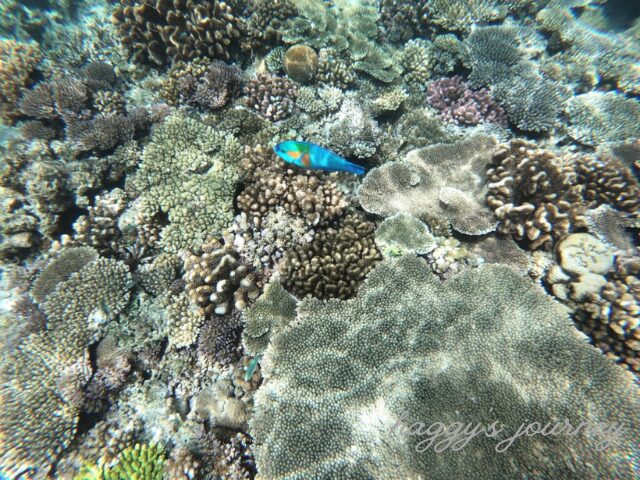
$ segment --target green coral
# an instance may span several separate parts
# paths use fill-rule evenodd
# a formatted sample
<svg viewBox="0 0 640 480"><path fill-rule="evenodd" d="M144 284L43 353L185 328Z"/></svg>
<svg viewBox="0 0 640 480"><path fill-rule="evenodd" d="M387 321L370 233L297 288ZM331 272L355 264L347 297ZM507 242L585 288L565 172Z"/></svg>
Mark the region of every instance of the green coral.
<svg viewBox="0 0 640 480"><path fill-rule="evenodd" d="M261 365L265 381L255 396L256 408L250 427L256 442L256 461L260 477L274 479L430 478L435 479L614 478L632 480L638 468L637 438L640 433L640 392L631 374L608 360L576 331L562 306L546 295L542 289L506 266L488 265L465 271L443 283L431 272L427 263L418 257L407 256L382 262L362 285L356 298L348 301L320 301L308 298L299 303L295 319L285 310L290 322L272 336ZM438 422L455 429L455 424L486 427L497 421L497 437L475 436L465 448L433 450L434 445L454 447L453 439L440 430L441 436L428 445L430 434L407 436L406 427L422 431ZM505 447L522 424L564 424L565 420L575 427L581 424L619 426L616 439L580 430L574 435L520 435L503 454L496 453L496 446Z"/></svg>
<svg viewBox="0 0 640 480"><path fill-rule="evenodd" d="M164 471L165 454L162 448L155 444L147 445L136 444L135 446L124 449L118 456L114 465L109 467L92 464L85 465L77 475L74 480L162 480Z"/></svg>
<svg viewBox="0 0 640 480"><path fill-rule="evenodd" d="M177 114L166 119L164 123L155 130L149 143L143 152L141 164L131 185L141 195L145 213L151 216L159 212L167 214L169 223L161 232L161 244L167 252L176 253L185 248L194 249L203 244L207 235L217 235L232 222L233 216L233 198L236 181L238 177L237 162L242 156L242 147L232 135L222 133L195 120Z"/></svg>

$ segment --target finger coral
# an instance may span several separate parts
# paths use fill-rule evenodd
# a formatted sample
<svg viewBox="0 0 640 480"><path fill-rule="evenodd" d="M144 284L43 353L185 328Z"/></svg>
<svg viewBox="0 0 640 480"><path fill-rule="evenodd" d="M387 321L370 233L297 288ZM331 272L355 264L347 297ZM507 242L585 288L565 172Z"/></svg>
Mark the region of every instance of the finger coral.
<svg viewBox="0 0 640 480"><path fill-rule="evenodd" d="M563 308L517 272L503 266L487 266L461 273L442 283L422 259L407 256L381 263L368 277L354 300L323 302L308 297L286 313L283 327L274 331L262 361L262 372L266 380L256 394L256 412L249 425L256 442L256 462L259 475L269 479L390 478L521 478L541 474L554 478L611 476L628 480L635 478L640 402L640 391L629 373L607 360L575 331ZM621 427L615 438L576 429L576 435L538 436L516 436L518 429L535 421L539 432L542 425L614 424ZM463 448L454 447L452 437L436 434L452 426L472 425L495 431L495 435L477 435ZM496 448L509 451L507 456L496 454Z"/></svg>
<svg viewBox="0 0 640 480"><path fill-rule="evenodd" d="M477 135L465 140L449 145L441 144L410 152L404 160L386 164L370 171L366 176L359 190L358 195L361 205L366 211L387 217L399 212L408 213L424 221L430 226L434 223L450 223L453 228L462 233L473 235L488 233L495 229L496 222L492 212L484 206L484 196L486 192L485 173L497 145L492 137Z"/></svg>
<svg viewBox="0 0 640 480"><path fill-rule="evenodd" d="M232 8L230 4L221 1L201 2L189 2L177 1L155 2L151 0L121 0L113 13L113 23L117 27L121 42L130 52L137 63L155 66L162 66L175 60L188 60L199 57L219 58L225 60L230 58L232 48L238 45L244 26L243 20Z"/></svg>
<svg viewBox="0 0 640 480"><path fill-rule="evenodd" d="M585 209L581 195L582 189L578 182L572 165L548 151L540 149L534 144L521 140L514 140L507 144L501 146L494 156L492 166L487 172L490 182L488 186L487 203L494 211L499 220L498 231L507 234L512 234L516 240L524 242L532 250L543 248L549 249L553 242L577 228L586 226L586 221L583 215Z"/></svg>

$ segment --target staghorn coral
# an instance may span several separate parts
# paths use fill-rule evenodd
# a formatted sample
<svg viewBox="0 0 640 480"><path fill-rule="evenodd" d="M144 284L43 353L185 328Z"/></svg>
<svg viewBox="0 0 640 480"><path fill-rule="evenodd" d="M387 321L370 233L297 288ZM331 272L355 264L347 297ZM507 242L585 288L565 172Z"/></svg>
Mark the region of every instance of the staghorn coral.
<svg viewBox="0 0 640 480"><path fill-rule="evenodd" d="M572 165L548 151L540 149L534 144L521 140L513 140L508 144L501 145L499 150L495 153L492 166L487 172L488 181L487 205L494 210L499 220L498 231L505 234L511 234L516 240L524 242L532 251L541 248L549 249L555 241L575 229L586 226L581 191Z"/></svg>
<svg viewBox="0 0 640 480"><path fill-rule="evenodd" d="M640 215L640 182L629 167L616 157L605 154L597 157L589 156L583 156L576 161L577 182L584 187L584 197L590 208L600 205L609 205L617 210L628 213L636 217Z"/></svg>
<svg viewBox="0 0 640 480"><path fill-rule="evenodd" d="M0 42L0 118L10 123L20 114L18 103L21 96L34 81L41 57L40 49L34 44L29 44L3 38Z"/></svg>
<svg viewBox="0 0 640 480"><path fill-rule="evenodd" d="M251 109L256 111L266 118L272 121L276 121L284 119L292 113L297 93L297 88L294 83L287 79L278 77L273 77L267 74L259 74L256 78L247 82L244 88L244 92L247 97L246 104Z"/></svg>
<svg viewBox="0 0 640 480"><path fill-rule="evenodd" d="M359 202L366 211L387 217L399 212L411 214L424 221L435 231L434 224L449 223L456 230L464 234L479 235L495 230L496 221L491 211L484 206L484 198L486 191L484 176L496 147L496 142L492 137L477 135L465 140L449 145L442 144L413 151L403 160L385 164L370 171L366 176L358 192Z"/></svg>
<svg viewBox="0 0 640 480"><path fill-rule="evenodd" d="M154 2L150 0L120 0L119 4L114 10L112 20L117 29L122 43L130 52L136 63L159 67L176 60L188 60L199 57L229 59L233 47L239 44L244 27L242 18L236 14L229 4L219 1L203 2L199 1L193 2L176 1Z"/></svg>
<svg viewBox="0 0 640 480"><path fill-rule="evenodd" d="M305 84L312 81L318 68L318 55L311 47L304 45L294 45L288 49L285 53L283 61L283 66L284 70L291 79L297 82Z"/></svg>
<svg viewBox="0 0 640 480"><path fill-rule="evenodd" d="M630 99L613 92L590 92L585 94L576 96L570 99L566 108L566 114L570 124L568 131L570 136L576 140L587 145L595 146L607 142L620 142L632 138L640 136L640 106L636 99Z"/></svg>
<svg viewBox="0 0 640 480"><path fill-rule="evenodd" d="M169 222L160 232L162 248L171 253L176 253L185 248L196 248L203 243L206 237L222 231L233 219L232 205L237 173L236 160L242 157L241 148L233 136L221 133L197 121L176 114L167 118L164 123L156 128L143 152L140 166L127 186L127 191L131 190L141 196L141 212L149 219L158 214L166 214Z"/></svg>
<svg viewBox="0 0 640 480"><path fill-rule="evenodd" d="M439 111L443 120L460 125L476 125L482 123L496 123L500 125L506 125L506 116L503 109L494 101L486 89L474 90L459 76L444 78L432 82L427 89L427 99L430 105Z"/></svg>
<svg viewBox="0 0 640 480"><path fill-rule="evenodd" d="M294 168L284 163L271 149L259 145L253 148L246 148L244 163L244 174L250 181L245 183L244 187L237 197L237 207L247 215L256 227L260 228L266 216L280 207L294 217L303 218L307 224L312 225L328 222L339 216L346 206L346 201L336 184L327 178L326 174L319 174Z"/></svg>
<svg viewBox="0 0 640 480"><path fill-rule="evenodd" d="M183 276L190 299L201 308L202 312L206 315L213 313L217 315L224 315L230 313L232 308L242 310L260 295L255 276L248 266L241 263L239 256L229 244L214 239L204 243L198 251L186 255L184 261L184 276Z"/></svg>
<svg viewBox="0 0 640 480"><path fill-rule="evenodd" d="M310 243L293 248L286 252L279 270L285 287L300 298L310 295L320 299L336 298L345 299L352 297L368 273L382 257L374 242L375 225L359 214L349 214L340 222L339 227L318 230Z"/></svg>
<svg viewBox="0 0 640 480"><path fill-rule="evenodd" d="M490 265L458 275L442 283L422 259L407 256L383 262L370 274L354 300L323 302L308 297L286 313L281 331L274 331L262 360L262 373L266 380L255 395L256 409L249 426L256 441L256 463L261 476L273 479L332 478L416 478L422 476L438 479L473 477L478 479L523 478L533 475L561 478L577 475L593 480L602 474L631 480L634 476L640 393L631 375L605 359L574 330L564 309L536 286L507 267ZM534 417L539 425L567 421L571 424L610 422L624 426L615 439L585 432L539 439L529 436L508 440L522 424L529 424ZM434 434L414 436L407 429L426 429L424 422L439 421L440 431L470 424L494 430L496 435L473 437L473 447L449 449L451 438ZM509 448L509 456L496 455L496 448ZM448 441L434 451L434 441ZM605 449L594 448L604 442L609 446ZM590 388L574 388L579 383Z"/></svg>

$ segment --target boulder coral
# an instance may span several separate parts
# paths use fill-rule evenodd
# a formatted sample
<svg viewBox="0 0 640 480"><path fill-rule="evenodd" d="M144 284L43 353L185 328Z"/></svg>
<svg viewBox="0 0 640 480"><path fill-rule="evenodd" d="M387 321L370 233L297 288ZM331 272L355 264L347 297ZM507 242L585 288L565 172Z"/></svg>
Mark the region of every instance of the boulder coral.
<svg viewBox="0 0 640 480"><path fill-rule="evenodd" d="M637 449L640 420L640 391L631 374L608 360L575 330L563 308L536 286L506 266L486 266L470 270L441 283L422 258L407 256L381 263L368 277L354 300L322 302L308 297L294 308L280 295L268 297L281 303L261 311L261 327L252 329L250 316L245 334L269 339L261 364L264 383L255 396L255 414L250 422L259 476L271 479L431 478L521 479L533 478L635 479L640 461ZM476 434L453 437L452 429L461 432L466 426Z"/></svg>

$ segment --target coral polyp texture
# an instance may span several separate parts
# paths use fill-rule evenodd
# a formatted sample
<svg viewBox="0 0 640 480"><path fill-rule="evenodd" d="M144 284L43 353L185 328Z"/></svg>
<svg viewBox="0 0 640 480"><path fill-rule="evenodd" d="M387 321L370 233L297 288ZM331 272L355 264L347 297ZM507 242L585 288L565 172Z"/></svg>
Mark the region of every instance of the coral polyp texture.
<svg viewBox="0 0 640 480"><path fill-rule="evenodd" d="M41 53L36 44L30 44L7 39L0 39L0 118L10 121L19 115L18 104L21 96L35 81L37 74L37 70L41 57Z"/></svg>
<svg viewBox="0 0 640 480"><path fill-rule="evenodd" d="M246 101L247 106L271 121L276 121L284 119L292 113L297 93L297 86L287 78L273 77L267 74L261 74L257 77L247 82L244 88L244 92L247 98Z"/></svg>
<svg viewBox="0 0 640 480"><path fill-rule="evenodd" d="M582 196L582 188L578 183L576 173L570 162L558 157L551 152L538 148L535 144L520 140L513 140L508 144L501 145L494 156L491 167L486 173L490 181L487 194L487 203L494 211L499 220L498 229L501 233L512 234L514 238L527 244L530 249L550 248L555 240L577 228L586 226Z"/></svg>
<svg viewBox="0 0 640 480"><path fill-rule="evenodd" d="M247 320L261 318L260 332L270 332L270 340L263 356L262 371L266 381L256 394L256 412L249 426L256 440L256 461L259 475L270 478L420 478L523 478L538 473L562 479L577 474L590 479L602 474L632 480L637 466L636 443L640 397L632 375L608 361L575 331L564 310L539 288L506 266L488 266L462 273L443 283L430 270L424 259L407 256L383 262L370 274L354 300L322 302L308 297L293 310L277 295L273 317L265 306L261 315ZM511 437L534 417L540 423L614 422L623 428L606 449L595 448L608 440L583 431L573 435L539 438L532 436ZM434 435L420 435L417 429L425 429L435 421L438 426L475 424L501 433L475 436L465 448L452 450L444 444L434 452ZM496 455L496 448L508 450L508 455ZM542 455L530 455L533 447Z"/></svg>
<svg viewBox="0 0 640 480"><path fill-rule="evenodd" d="M491 136L477 135L465 140L449 145L441 144L410 152L404 160L386 164L370 171L365 178L358 192L359 201L365 210L385 217L401 212L412 215L428 223L450 223L452 228L464 234L475 235L484 234L495 230L496 220L492 213L484 204L484 196L487 190L485 172L492 159L498 143Z"/></svg>
<svg viewBox="0 0 640 480"><path fill-rule="evenodd" d="M175 60L187 60L198 57L220 58L227 61L230 57L232 48L237 47L244 28L244 22L228 3L217 1L165 1L155 2L151 0L121 0L113 13L113 22L117 29L121 42L130 52L135 62L157 66L162 66Z"/></svg>

